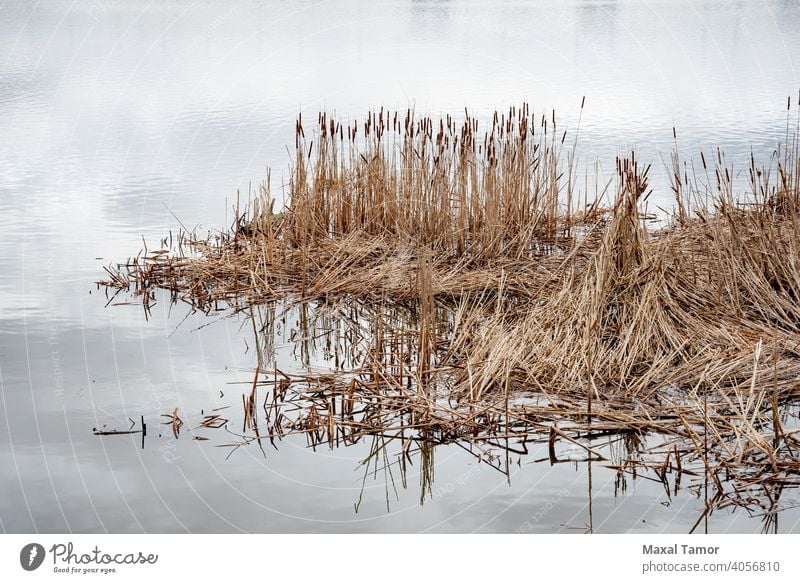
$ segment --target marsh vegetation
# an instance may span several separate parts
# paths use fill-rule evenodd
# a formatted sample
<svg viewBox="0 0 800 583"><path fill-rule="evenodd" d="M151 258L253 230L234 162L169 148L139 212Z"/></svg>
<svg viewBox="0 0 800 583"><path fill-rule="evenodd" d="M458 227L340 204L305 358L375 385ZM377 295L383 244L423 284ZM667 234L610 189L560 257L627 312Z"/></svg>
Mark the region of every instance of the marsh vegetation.
<svg viewBox="0 0 800 583"><path fill-rule="evenodd" d="M486 128L466 112L462 119L421 117L414 112L373 111L359 124L320 113L312 131L297 117L294 157L280 207L268 180L237 214L229 231L208 235L182 231L112 269L103 283L112 301L132 293L147 311L160 299L189 303L196 311L244 314L253 326L259 365L242 396L240 425L217 411L188 424L198 431L227 429L234 449L247 443L269 448L288 435L304 434L310 447L334 447L372 440L366 467L388 472L418 456L431 480L433 445L455 442L505 474L512 455L524 455L532 444L546 444L550 463L559 463L559 443L580 450L583 460L605 464L624 476L645 472L674 492L682 482L703 491L707 510L732 505L779 510L784 489L800 485L798 402L800 395L800 152L790 134L772 154L742 170L728 166L722 151L684 162L676 147L666 164L674 203L669 209L648 208L650 168L633 154L618 159L607 181L598 165L581 169L576 161L577 131L564 132L554 114L536 115L524 104L493 115ZM287 327L303 372L281 370L275 361L274 330ZM168 423L183 424L176 410ZM325 371L309 366L323 360Z"/></svg>

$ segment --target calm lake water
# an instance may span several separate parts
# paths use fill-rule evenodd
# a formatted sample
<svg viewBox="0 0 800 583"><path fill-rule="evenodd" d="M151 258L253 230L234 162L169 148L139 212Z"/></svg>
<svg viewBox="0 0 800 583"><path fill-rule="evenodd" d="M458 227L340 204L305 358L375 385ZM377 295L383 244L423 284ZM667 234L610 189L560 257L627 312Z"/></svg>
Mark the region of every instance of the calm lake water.
<svg viewBox="0 0 800 583"><path fill-rule="evenodd" d="M452 531L597 532L689 532L703 511L703 501L686 488L669 500L660 483L630 478L624 491L609 468L570 463L552 466L534 452L512 464L510 480L455 446L436 448L433 493L421 506L419 465L389 498L383 477L367 478L360 507L365 446L313 451L301 440L286 440L263 456L255 446L231 451L183 435L177 441L159 416L177 409L196 421L201 410L240 404L256 363L249 330L240 320L210 319L161 302L147 321L137 306L108 307L93 282L103 277L102 266L124 259L183 224L214 230L228 225L232 201L273 169L273 185L287 175L296 114L332 110L344 117L361 116L370 106L413 107L424 113L487 112L526 100L538 111L558 110L565 125L574 127L583 95L587 99L579 139L579 159L608 161L633 148L656 168L654 202L668 205L660 155L668 156L675 125L681 150L688 155L720 145L741 168L751 149L764 161L786 133L786 99L800 90L800 3L793 0L691 1L581 0L498 3L413 1L355 3L321 2L149 1L0 2L0 327L0 530L8 532ZM720 510L700 527L711 532L758 532L766 519L740 510ZM143 416L151 429L143 449L139 436L95 437L93 427L123 428ZM779 514L778 531L800 531L800 512L790 509ZM787 491L783 504L800 505L800 495Z"/></svg>

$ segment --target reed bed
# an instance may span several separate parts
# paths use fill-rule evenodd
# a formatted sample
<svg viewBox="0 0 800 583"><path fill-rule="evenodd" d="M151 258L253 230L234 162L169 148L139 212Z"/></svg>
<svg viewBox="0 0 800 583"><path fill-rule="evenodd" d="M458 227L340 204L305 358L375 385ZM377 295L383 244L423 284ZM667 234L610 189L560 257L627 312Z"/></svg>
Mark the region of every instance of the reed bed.
<svg viewBox="0 0 800 583"><path fill-rule="evenodd" d="M484 132L474 117L434 119L382 110L368 114L365 124L348 124L322 113L308 140L301 118L296 123L296 150L287 192L289 204L278 213L267 181L257 201L238 213L230 231L209 238L181 232L176 241L108 270L107 290L133 292L148 310L165 289L172 301L186 301L199 311L230 310L260 318L259 365L249 395L243 395L244 421L239 443L273 441L294 433L306 434L311 446L355 443L368 436L401 441L401 458L411 443L421 451L430 443L491 444L507 451L526 451L526 443L547 442L552 463L557 460L555 443L566 440L622 472L644 464L666 483L668 473L702 478L713 487L709 505L742 504L777 509L783 488L798 485L800 466L796 420L800 372L800 255L800 157L796 148L776 150L766 166L746 169L749 192L734 193L735 174L718 151L695 171L672 155L675 210L654 224L644 210L651 170L632 155L618 159L612 181L597 181L593 197L578 192L574 148L552 116L535 117L525 105L495 114ZM327 374L293 374L277 371L270 342L276 301L302 305L300 359L308 364L308 339L326 337L334 365ZM652 436L637 450L615 461L595 443L612 435ZM327 322L321 335L308 320Z"/></svg>

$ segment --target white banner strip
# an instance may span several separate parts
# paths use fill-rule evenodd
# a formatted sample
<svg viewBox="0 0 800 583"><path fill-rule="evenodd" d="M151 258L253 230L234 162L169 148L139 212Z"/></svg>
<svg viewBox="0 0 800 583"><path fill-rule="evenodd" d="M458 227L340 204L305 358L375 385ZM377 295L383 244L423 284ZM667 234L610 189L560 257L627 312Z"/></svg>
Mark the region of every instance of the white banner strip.
<svg viewBox="0 0 800 583"><path fill-rule="evenodd" d="M535 581L551 579L557 581L673 581L798 581L798 537L793 535L714 535L692 536L647 535L251 535L5 535L0 538L0 581L100 580L118 582L165 581L177 577L184 581L235 580L256 575L264 580L346 582L371 581L407 583L411 581Z"/></svg>

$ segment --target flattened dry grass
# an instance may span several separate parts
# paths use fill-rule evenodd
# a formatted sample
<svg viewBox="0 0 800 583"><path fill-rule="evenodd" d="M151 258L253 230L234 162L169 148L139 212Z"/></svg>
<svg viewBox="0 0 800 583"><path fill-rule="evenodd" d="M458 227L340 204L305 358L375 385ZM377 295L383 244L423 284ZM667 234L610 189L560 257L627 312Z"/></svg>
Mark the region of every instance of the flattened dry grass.
<svg viewBox="0 0 800 583"><path fill-rule="evenodd" d="M673 185L677 211L650 228L641 208L649 192L648 171L634 156L617 160L616 179L596 191L593 200L577 192L574 153L553 117L535 118L526 106L496 115L482 134L475 118L435 120L381 110L370 114L365 124L343 124L321 113L314 135L307 140L301 118L297 118L295 158L287 193L290 204L277 212L267 183L258 201L238 216L230 231L210 239L182 233L174 249L146 252L110 273L106 288L133 291L148 309L161 289L201 310L243 310L289 300L359 306L372 312L365 350L331 375L291 377L270 381L276 409L288 393L306 399L292 419L272 417L269 438L304 431L313 443L355 442L365 434L415 431L423 441L480 440L530 441L545 433L549 441L615 433L659 434L664 440L638 461L658 469L697 474L693 461L717 487L716 503L760 503L775 508L782 488L798 484L799 463L794 412L800 389L800 271L800 192L798 151L777 150L768 168L749 167L750 192L735 196L733 174L718 151L713 169L701 158L707 181L691 180L673 155ZM406 311L406 320L384 320L387 309ZM359 415L353 413L356 401L365 404ZM257 372L250 401L261 383Z"/></svg>

